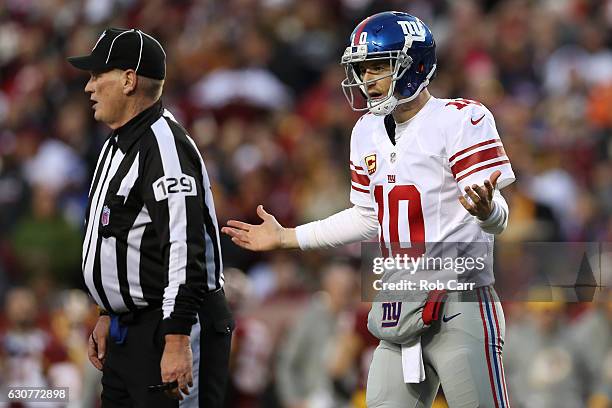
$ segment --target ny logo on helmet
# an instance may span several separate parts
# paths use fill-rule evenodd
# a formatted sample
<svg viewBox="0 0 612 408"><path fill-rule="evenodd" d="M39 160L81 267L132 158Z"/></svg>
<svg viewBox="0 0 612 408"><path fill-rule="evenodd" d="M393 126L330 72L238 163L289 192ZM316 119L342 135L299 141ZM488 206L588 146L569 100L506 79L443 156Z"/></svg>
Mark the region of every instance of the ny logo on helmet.
<svg viewBox="0 0 612 408"><path fill-rule="evenodd" d="M400 20L396 22L401 26L401 27L405 36L413 41L425 41L426 34L426 30L423 24L420 20L415 18L415 20L413 21Z"/></svg>

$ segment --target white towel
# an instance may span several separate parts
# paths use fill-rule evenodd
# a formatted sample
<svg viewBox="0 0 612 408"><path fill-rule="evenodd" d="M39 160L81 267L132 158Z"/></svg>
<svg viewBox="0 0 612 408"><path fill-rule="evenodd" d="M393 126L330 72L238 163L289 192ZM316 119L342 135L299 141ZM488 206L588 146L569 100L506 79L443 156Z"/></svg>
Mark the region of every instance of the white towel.
<svg viewBox="0 0 612 408"><path fill-rule="evenodd" d="M425 374L420 338L415 343L409 344L401 344L402 366L404 381L406 383L419 383L425 380Z"/></svg>

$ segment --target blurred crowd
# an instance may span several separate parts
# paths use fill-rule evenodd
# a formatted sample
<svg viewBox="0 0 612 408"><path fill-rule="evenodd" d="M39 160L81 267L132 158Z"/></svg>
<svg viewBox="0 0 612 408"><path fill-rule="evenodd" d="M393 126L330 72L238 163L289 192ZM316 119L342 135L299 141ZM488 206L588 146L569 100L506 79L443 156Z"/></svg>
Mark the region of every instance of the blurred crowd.
<svg viewBox="0 0 612 408"><path fill-rule="evenodd" d="M519 181L503 190L510 207L510 222L500 241L612 241L612 2L608 0L307 0L5 0L0 3L0 303L0 384L70 386L74 406L95 406L99 375L85 360L85 343L96 314L82 288L80 269L82 223L94 161L109 130L93 120L89 101L83 90L87 77L66 63L66 56L86 54L105 27L136 27L157 37L166 49L168 73L162 102L188 129L204 157L213 186L220 225L230 218L259 222L254 210L260 202L286 226L321 218L349 206L348 140L358 115L349 109L339 85L345 74L338 61L353 27L367 15L384 10L401 10L418 16L431 27L437 42L438 71L429 89L435 97L477 99L491 110ZM228 407L322 407L363 406L363 387L374 341L364 328L368 305L359 302L357 271L359 245L332 252L254 254L240 250L224 237L222 242L228 287L239 320L234 345ZM612 313L606 305L546 304L507 304L507 380L514 407L606 407L612 398Z"/></svg>

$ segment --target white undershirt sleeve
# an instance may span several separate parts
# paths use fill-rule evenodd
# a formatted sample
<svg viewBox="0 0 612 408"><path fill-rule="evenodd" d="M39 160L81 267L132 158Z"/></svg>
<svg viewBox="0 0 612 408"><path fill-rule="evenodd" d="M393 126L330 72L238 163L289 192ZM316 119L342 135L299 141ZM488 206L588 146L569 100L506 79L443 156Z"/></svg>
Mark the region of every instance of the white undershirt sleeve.
<svg viewBox="0 0 612 408"><path fill-rule="evenodd" d="M378 221L375 209L356 205L352 207L339 212L327 218L301 225L296 228L296 234L300 249L329 248L343 245L349 243L358 242L376 237L378 233Z"/></svg>
<svg viewBox="0 0 612 408"><path fill-rule="evenodd" d="M493 197L493 209L490 215L486 220L482 221L475 217L482 230L491 234L499 234L503 232L507 225L509 213L508 205L504 198L498 190L495 190Z"/></svg>

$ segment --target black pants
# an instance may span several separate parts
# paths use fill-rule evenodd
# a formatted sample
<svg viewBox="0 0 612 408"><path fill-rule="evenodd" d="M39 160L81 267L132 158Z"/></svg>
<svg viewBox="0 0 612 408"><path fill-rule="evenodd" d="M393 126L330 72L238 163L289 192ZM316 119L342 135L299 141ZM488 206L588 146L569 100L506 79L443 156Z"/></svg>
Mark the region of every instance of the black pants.
<svg viewBox="0 0 612 408"><path fill-rule="evenodd" d="M127 337L124 343L119 345L108 339L107 355L103 370L102 385L102 408L124 407L149 408L204 407L211 408L222 407L227 382L231 334L234 328L234 322L223 292L219 291L207 295L198 316L198 322L192 327L191 340L194 365L193 369L194 387L190 388L190 396L181 402L167 398L163 392L152 392L147 389L149 385L161 384L161 374L160 363L164 346L164 339L160 332L162 317L162 309L148 310L134 315L133 322L129 324Z"/></svg>

